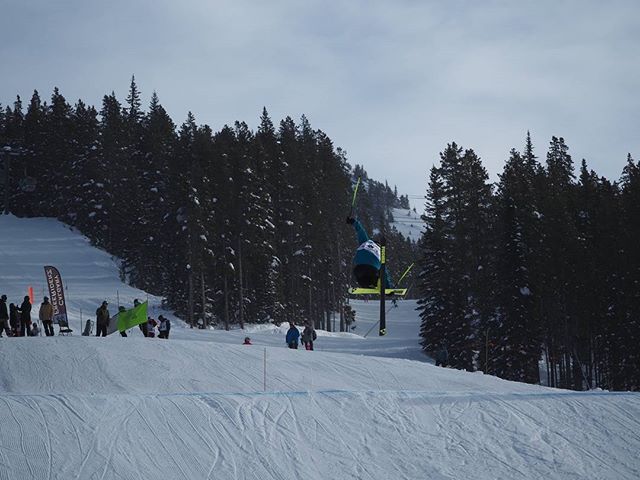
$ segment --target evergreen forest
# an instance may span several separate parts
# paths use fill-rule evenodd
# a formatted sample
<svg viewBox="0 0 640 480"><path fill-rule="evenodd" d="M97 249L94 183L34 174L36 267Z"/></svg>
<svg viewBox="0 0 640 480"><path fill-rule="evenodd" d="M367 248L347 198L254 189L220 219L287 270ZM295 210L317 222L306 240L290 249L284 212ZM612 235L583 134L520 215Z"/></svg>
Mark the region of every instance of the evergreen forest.
<svg viewBox="0 0 640 480"><path fill-rule="evenodd" d="M475 151L450 143L441 154L440 162L430 169L424 218L427 228L421 240L419 309L422 319L421 336L423 348L428 352L447 351L449 364L458 369L479 370L511 380L579 390L588 389L636 390L640 389L640 248L640 165L629 155L620 180L614 183L594 173L583 159L577 172L564 138L552 137L544 162L538 160L528 133L523 152L512 150L496 185L489 184L487 173Z"/></svg>
<svg viewBox="0 0 640 480"><path fill-rule="evenodd" d="M353 228L345 222L351 207L353 185L361 178L356 214L370 233L383 232L388 245L391 274L405 267L416 257L417 246L389 226L392 208L408 208L408 197L398 197L397 189L369 178L363 167L348 165L346 155L324 132L314 129L303 115L298 124L288 117L275 126L264 108L255 132L244 122L235 122L216 131L207 125L198 125L191 112L180 126L174 124L154 92L147 110L142 109L140 90L132 77L126 100L121 103L113 93L104 97L99 111L80 100L71 106L56 87L48 103L35 91L26 107L19 96L12 106L0 107L0 154L10 167L1 176L9 179L2 196L6 211L21 217L52 216L79 230L96 245L121 260L121 275L129 284L164 298L167 306L193 326L217 325L227 329L234 324L297 321L312 321L318 328L346 330L343 308L351 281L351 260L357 244Z"/></svg>
<svg viewBox="0 0 640 480"><path fill-rule="evenodd" d="M48 102L35 91L26 107L18 96L12 106L0 106L0 145L5 167L2 199L5 211L21 217L54 216L87 236L93 243L121 260L121 276L126 282L165 299L166 305L193 326L230 328L234 324L309 320L323 330L347 330L343 313L351 280L351 259L357 245L352 227L346 224L356 179L363 180L357 199L357 215L370 233L385 234L389 267L395 279L415 260L410 295L417 299L422 325L415 339L429 355L447 349L449 366L470 371L480 370L510 380L574 389L638 390L640 386L640 182L640 164L629 155L619 180L611 181L589 169L584 159L577 168L562 137L552 137L545 159L538 159L528 133L523 151L511 150L498 181L493 184L475 151L448 143L438 159L425 159L425 194L424 233L417 245L394 230L392 208L409 208L408 195L399 195L396 188L369 178L363 166L348 164L347 154L303 116L298 122L288 117L275 125L264 108L255 131L240 120L215 131L208 125L199 125L191 112L180 126L173 123L155 92L145 110L134 78L123 103L113 93L104 96L100 111L80 100L71 106L56 87Z"/></svg>

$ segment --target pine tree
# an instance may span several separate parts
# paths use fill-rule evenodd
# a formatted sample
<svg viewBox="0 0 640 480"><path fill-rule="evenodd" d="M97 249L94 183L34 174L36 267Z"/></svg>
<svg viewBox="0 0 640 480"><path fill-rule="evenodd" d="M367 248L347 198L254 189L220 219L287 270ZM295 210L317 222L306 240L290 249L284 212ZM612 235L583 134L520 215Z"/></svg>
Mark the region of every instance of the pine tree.
<svg viewBox="0 0 640 480"><path fill-rule="evenodd" d="M637 247L638 238L640 238L640 163L634 161L629 153L622 175L621 182L622 224L623 228L622 254L625 265L621 270L623 277L622 281L624 295L622 299L622 310L619 323L614 330L614 339L610 348L617 350L612 357L610 383L615 390L637 390L640 385L640 323L639 319L640 307L640 254Z"/></svg>
<svg viewBox="0 0 640 480"><path fill-rule="evenodd" d="M533 154L529 136L527 136L527 153L525 159L513 149L500 178L496 201L498 221L497 232L497 307L495 321L491 322L490 343L487 347L491 372L503 378L530 383L540 383L538 363L541 356L542 330L536 306L537 287L534 283L536 268L536 246L540 240L535 189L537 164L532 160Z"/></svg>
<svg viewBox="0 0 640 480"><path fill-rule="evenodd" d="M105 189L97 186L102 182L98 176L98 158L97 153L99 140L98 121L96 108L86 106L80 99L76 104L71 115L72 131L71 141L72 149L68 178L64 185L65 209L60 218L67 223L77 226L82 231L88 233L90 237L96 239L102 237L107 224L106 218L102 214L101 193Z"/></svg>
<svg viewBox="0 0 640 480"><path fill-rule="evenodd" d="M469 370L474 370L475 356L482 340L478 332L486 331L491 313L492 275L491 253L488 247L493 219L491 213L491 187L487 182L488 176L474 150L463 151L453 142L441 154L441 163L439 174L442 180L444 232L448 240L442 253L447 264L447 279L441 279L438 288L447 292L439 292L447 299L445 309L439 313L443 318L444 329L441 335L447 339L450 365Z"/></svg>
<svg viewBox="0 0 640 480"><path fill-rule="evenodd" d="M582 374L574 369L574 358L576 326L575 322L576 277L575 266L578 260L577 237L575 222L575 191L573 163L567 147L562 138L553 137L547 155L545 185L545 195L541 206L542 220L542 255L543 261L541 282L544 301L542 309L546 333L546 351L548 362L549 385L567 388L576 388L576 382L582 383Z"/></svg>
<svg viewBox="0 0 640 480"><path fill-rule="evenodd" d="M424 350L432 354L441 348L446 347L450 343L449 335L456 320L455 313L451 307L454 303L449 273L451 260L449 256L450 248L446 220L446 199L445 186L440 169L433 166L430 172L425 213L422 218L425 223L425 230L419 245L421 253L419 265L419 286L420 297L417 303L422 321L420 330L421 344Z"/></svg>

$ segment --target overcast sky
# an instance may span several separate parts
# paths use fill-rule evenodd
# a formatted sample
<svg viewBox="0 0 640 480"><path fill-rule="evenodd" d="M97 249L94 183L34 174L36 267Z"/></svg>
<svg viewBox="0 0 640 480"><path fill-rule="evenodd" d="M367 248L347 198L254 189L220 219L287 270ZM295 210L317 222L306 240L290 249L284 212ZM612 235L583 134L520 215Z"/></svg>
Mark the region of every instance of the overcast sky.
<svg viewBox="0 0 640 480"><path fill-rule="evenodd" d="M538 155L543 160L552 135L564 137L577 166L583 157L598 174L618 180L628 152L640 159L640 1L547 1L265 0L0 0L0 101L5 107L20 93L26 106L34 88L47 100L56 85L71 104L79 98L99 108L102 96L113 91L123 102L133 73L146 105L154 89L176 124L181 124L191 110L200 124L208 124L215 130L241 119L255 129L264 105L276 125L287 115L298 121L302 114L347 152L350 164L363 164L371 177L397 186L401 194L424 195L429 167L438 162L440 152L451 140L478 153L495 181L512 147L521 150L529 129Z"/></svg>

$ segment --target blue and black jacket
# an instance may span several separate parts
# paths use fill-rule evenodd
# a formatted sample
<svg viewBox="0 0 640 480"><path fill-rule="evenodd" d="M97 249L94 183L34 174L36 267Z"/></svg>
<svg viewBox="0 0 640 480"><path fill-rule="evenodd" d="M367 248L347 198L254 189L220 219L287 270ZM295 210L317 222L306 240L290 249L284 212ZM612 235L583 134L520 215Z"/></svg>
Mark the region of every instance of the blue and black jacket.
<svg viewBox="0 0 640 480"><path fill-rule="evenodd" d="M300 334L299 330L295 327L290 327L286 334L286 338L285 340L287 345L289 345L293 343L298 343L299 338Z"/></svg>
<svg viewBox="0 0 640 480"><path fill-rule="evenodd" d="M381 267L381 255L380 246L373 241L368 235L366 231L358 220L355 220L353 224L356 232L359 246L353 259L353 265L370 265L379 271ZM386 283L385 288L394 288L391 279L388 268L386 268L385 271Z"/></svg>

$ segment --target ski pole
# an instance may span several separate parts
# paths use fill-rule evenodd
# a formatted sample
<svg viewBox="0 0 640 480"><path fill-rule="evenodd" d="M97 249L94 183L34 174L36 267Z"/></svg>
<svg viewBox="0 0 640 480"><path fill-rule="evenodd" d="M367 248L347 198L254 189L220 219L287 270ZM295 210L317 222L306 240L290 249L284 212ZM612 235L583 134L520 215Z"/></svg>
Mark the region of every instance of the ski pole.
<svg viewBox="0 0 640 480"><path fill-rule="evenodd" d="M361 177L358 177L354 191L353 197L352 199L352 203L351 207L350 216L353 216L353 213L355 206L357 195L358 189L361 181Z"/></svg>

